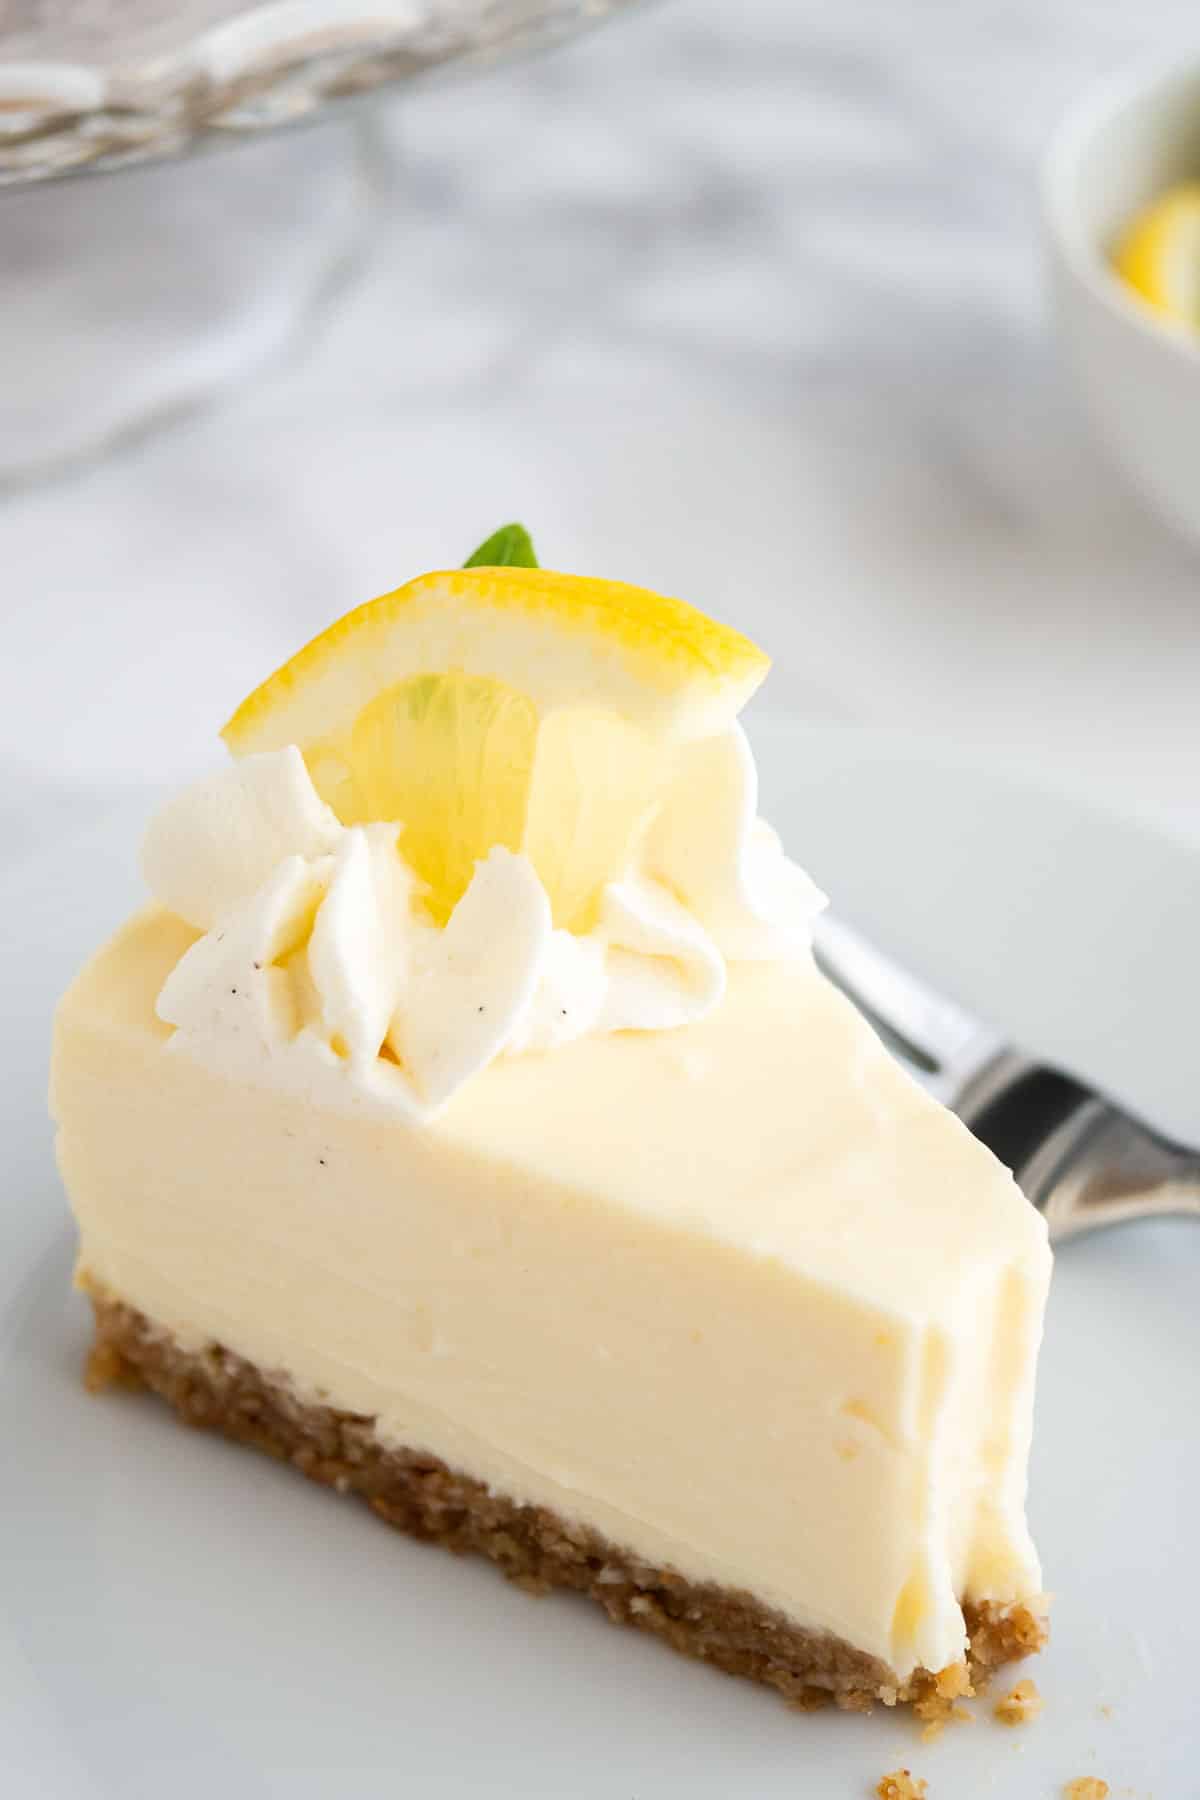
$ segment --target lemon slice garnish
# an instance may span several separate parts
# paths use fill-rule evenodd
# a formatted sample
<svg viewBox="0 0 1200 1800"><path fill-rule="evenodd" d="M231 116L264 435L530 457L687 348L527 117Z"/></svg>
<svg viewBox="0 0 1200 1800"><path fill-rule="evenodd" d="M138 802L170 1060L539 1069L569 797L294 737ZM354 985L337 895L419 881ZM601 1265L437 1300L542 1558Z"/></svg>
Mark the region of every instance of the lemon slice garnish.
<svg viewBox="0 0 1200 1800"><path fill-rule="evenodd" d="M1138 215L1119 243L1113 259L1116 272L1141 299L1158 312L1174 320L1200 328L1200 182L1174 187Z"/></svg>
<svg viewBox="0 0 1200 1800"><path fill-rule="evenodd" d="M378 819L402 823L404 855L426 886L426 903L434 918L443 923L470 880L476 861L496 844L529 854L550 896L556 923L580 931L593 921L601 886L620 871L633 839L665 779L674 746L726 728L767 672L768 660L748 639L684 603L639 588L525 567L475 567L425 576L346 615L297 654L242 703L221 733L235 755L299 745L318 791L346 824Z"/></svg>

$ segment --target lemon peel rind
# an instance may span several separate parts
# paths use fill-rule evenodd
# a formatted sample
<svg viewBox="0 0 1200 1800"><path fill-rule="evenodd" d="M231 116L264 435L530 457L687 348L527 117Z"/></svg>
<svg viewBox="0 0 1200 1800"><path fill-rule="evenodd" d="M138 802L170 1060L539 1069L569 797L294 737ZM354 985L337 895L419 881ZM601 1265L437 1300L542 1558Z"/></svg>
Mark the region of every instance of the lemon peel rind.
<svg viewBox="0 0 1200 1800"><path fill-rule="evenodd" d="M382 653L402 645L406 625L440 636L451 666L509 681L526 692L543 713L582 699L602 704L670 735L699 736L730 721L764 678L770 661L751 641L682 601L633 586L526 568L482 568L433 572L355 608L318 635L247 697L222 729L222 738L236 755L337 734L376 691L406 674L428 672L419 660L397 662ZM332 713L319 730L294 729L303 696L313 699L326 683ZM480 648L479 631L496 646L514 631L524 645L506 659ZM564 680L545 677L564 654L578 677L578 693Z"/></svg>

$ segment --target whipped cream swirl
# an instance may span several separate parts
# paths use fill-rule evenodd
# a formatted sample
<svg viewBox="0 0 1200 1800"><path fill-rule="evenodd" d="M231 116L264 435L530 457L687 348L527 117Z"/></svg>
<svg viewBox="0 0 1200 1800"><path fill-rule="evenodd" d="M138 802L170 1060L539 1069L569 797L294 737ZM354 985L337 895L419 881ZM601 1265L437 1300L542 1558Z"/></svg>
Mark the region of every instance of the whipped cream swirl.
<svg viewBox="0 0 1200 1800"><path fill-rule="evenodd" d="M423 914L420 884L405 860L402 820L344 827L317 795L297 747L247 757L175 798L153 822L144 845L143 868L156 899L202 933L169 975L157 1000L158 1016L176 1028L170 1046L226 1074L346 1109L422 1120L434 1117L469 1079L500 1055L549 1051L591 1032L669 1029L696 1020L721 1003L728 961L788 958L810 953L812 922L825 899L757 815L757 773L745 734L739 726L682 748L672 780L627 869L604 888L596 927L583 936L553 927L549 899L529 858L498 847L483 858L444 928Z"/></svg>

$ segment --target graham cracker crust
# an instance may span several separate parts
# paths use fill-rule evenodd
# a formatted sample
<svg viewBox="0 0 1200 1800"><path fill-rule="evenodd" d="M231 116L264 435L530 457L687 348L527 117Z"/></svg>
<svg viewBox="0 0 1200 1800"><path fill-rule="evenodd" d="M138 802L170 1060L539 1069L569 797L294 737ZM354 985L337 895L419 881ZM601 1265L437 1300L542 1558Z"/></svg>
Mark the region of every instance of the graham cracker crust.
<svg viewBox="0 0 1200 1800"><path fill-rule="evenodd" d="M791 1705L808 1710L831 1702L853 1711L911 1701L919 1715L934 1720L957 1698L983 1686L992 1669L1043 1647L1046 1624L1029 1606L968 1602L964 1608L970 1642L967 1660L938 1672L920 1670L902 1684L887 1665L831 1634L802 1628L749 1593L686 1580L673 1569L651 1567L588 1529L545 1509L517 1504L423 1452L386 1446L375 1436L372 1418L299 1400L288 1386L218 1345L188 1352L143 1314L107 1295L91 1292L97 1331L85 1378L93 1392L115 1384L150 1388L172 1406L182 1421L257 1448L326 1486L363 1498L380 1518L413 1537L459 1553L480 1552L526 1591L574 1590L598 1602L611 1620L653 1633L678 1651L777 1689Z"/></svg>

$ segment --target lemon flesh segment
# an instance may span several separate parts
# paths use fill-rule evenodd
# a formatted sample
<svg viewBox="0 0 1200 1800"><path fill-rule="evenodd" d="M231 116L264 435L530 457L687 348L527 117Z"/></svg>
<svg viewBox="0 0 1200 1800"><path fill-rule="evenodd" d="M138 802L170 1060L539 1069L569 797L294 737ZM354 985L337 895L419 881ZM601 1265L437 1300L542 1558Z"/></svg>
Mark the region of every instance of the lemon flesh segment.
<svg viewBox="0 0 1200 1800"><path fill-rule="evenodd" d="M1171 190L1136 218L1116 248L1113 260L1116 272L1145 303L1172 320L1200 328L1200 183L1192 183Z"/></svg>
<svg viewBox="0 0 1200 1800"><path fill-rule="evenodd" d="M589 709L562 710L541 723L527 697L491 679L454 672L414 677L387 690L364 708L341 749L325 744L309 765L316 786L346 824L382 819L402 821L401 853L424 887L424 907L436 923L444 925L470 881L477 862L495 845L528 854L549 896L556 925L582 932L594 924L603 883L625 866L634 837L654 794L664 757L652 738L614 715Z"/></svg>
<svg viewBox="0 0 1200 1800"><path fill-rule="evenodd" d="M401 851L422 884L424 905L437 923L445 923L482 857L496 844L529 855L549 895L556 926L583 932L595 922L603 884L624 874L633 843L661 788L677 744L726 729L767 672L768 660L750 641L685 604L641 589L521 567L486 567L426 576L347 615L295 656L243 703L221 734L235 755L300 746L316 789L345 825L385 820L402 826Z"/></svg>
<svg viewBox="0 0 1200 1800"><path fill-rule="evenodd" d="M401 853L427 890L426 905L437 923L444 924L469 882L477 860L496 844L517 852L521 846L538 737L538 718L530 700L499 682L458 672L412 677L383 692L361 710L345 750L349 780L329 802L344 809L344 823L378 820L402 821Z"/></svg>
<svg viewBox="0 0 1200 1800"><path fill-rule="evenodd" d="M719 731L729 724L766 675L769 659L744 636L680 601L623 584L562 575L546 570L511 567L470 569L427 575L350 613L310 643L245 700L221 733L235 755L344 738L365 706L381 692L412 676L456 670L498 681L528 697L542 719L564 706L593 705L666 737L685 740Z"/></svg>
<svg viewBox="0 0 1200 1800"><path fill-rule="evenodd" d="M646 732L610 713L584 708L563 710L544 721L539 736L521 847L530 858L549 896L554 924L581 934L596 924L602 887L626 870L637 835L662 786L670 757L666 749Z"/></svg>

